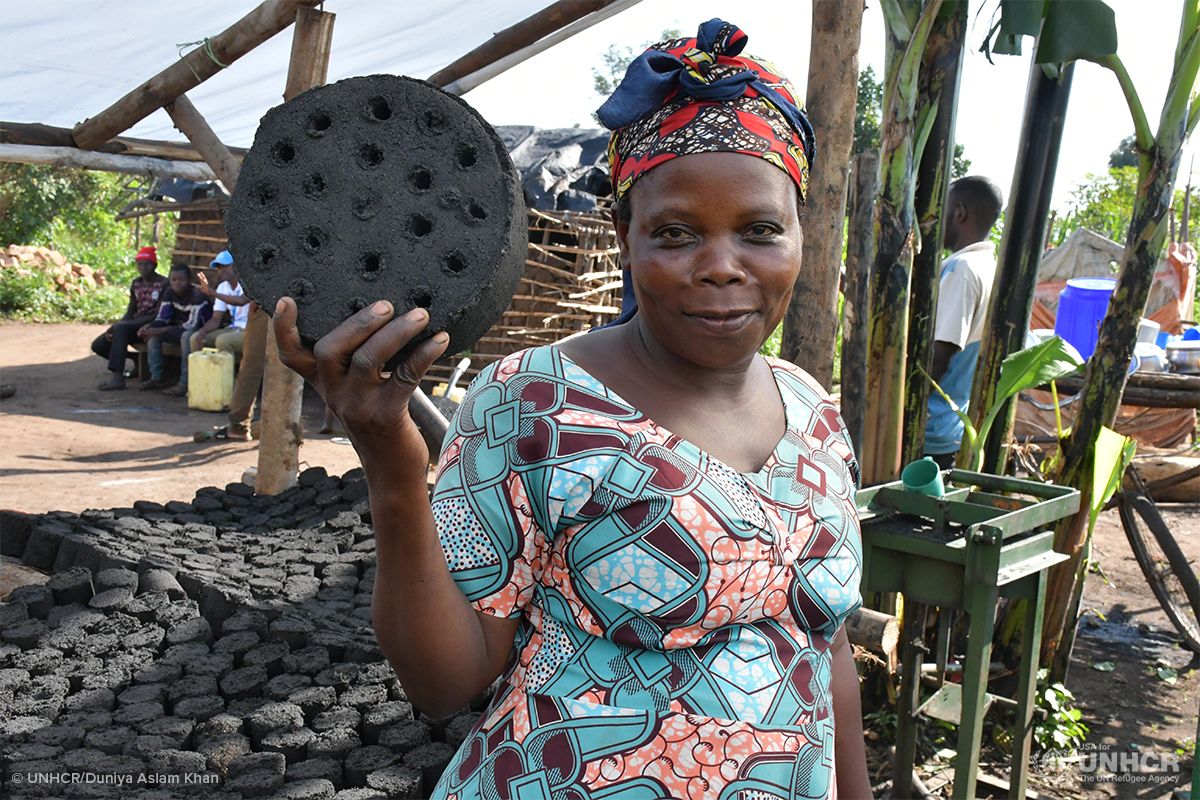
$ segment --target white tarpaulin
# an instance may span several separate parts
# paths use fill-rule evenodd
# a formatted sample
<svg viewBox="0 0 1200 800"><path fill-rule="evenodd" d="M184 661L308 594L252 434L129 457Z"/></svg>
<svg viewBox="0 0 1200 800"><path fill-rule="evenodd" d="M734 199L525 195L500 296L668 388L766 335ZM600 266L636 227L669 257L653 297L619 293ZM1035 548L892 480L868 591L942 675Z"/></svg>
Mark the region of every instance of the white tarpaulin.
<svg viewBox="0 0 1200 800"><path fill-rule="evenodd" d="M202 2L164 2L160 0L89 1L85 0L6 1L0 19L0 120L43 124L69 128L104 109L178 59L181 44L216 36L258 5L252 0L206 0ZM435 0L431 2L395 2L391 0L341 0L326 3L323 9L336 14L328 80L385 72L425 79L494 35L551 4L551 0ZM251 146L259 118L270 108L281 103L293 35L290 27L187 94L223 142L231 146ZM184 140L161 109L122 135L151 139Z"/></svg>

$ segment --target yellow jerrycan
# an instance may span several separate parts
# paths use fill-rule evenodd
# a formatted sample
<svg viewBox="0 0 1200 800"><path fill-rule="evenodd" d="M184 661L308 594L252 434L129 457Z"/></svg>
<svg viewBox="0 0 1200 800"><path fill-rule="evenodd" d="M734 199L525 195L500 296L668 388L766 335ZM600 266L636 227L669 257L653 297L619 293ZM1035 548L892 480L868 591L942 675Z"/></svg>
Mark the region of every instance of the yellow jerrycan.
<svg viewBox="0 0 1200 800"><path fill-rule="evenodd" d="M228 407L232 397L234 384L234 358L232 354L215 348L205 348L201 351L190 353L188 357L188 407L192 409L211 411L220 411Z"/></svg>

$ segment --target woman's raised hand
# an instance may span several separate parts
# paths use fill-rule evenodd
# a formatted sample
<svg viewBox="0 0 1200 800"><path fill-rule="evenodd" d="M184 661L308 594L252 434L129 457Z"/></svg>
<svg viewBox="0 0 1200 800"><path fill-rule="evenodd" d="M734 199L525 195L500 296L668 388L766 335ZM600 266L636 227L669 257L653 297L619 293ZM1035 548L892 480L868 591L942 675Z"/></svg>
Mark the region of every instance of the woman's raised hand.
<svg viewBox="0 0 1200 800"><path fill-rule="evenodd" d="M383 300L361 310L319 340L311 351L303 346L296 326L297 306L289 296L279 300L273 322L281 361L312 384L342 423L367 469L375 462L390 462L393 466L408 464L419 470L423 483L429 452L408 411L408 401L427 369L444 352L450 337L441 331L422 344L386 378L383 372L384 364L427 326L429 314L420 307L393 318L393 305Z"/></svg>

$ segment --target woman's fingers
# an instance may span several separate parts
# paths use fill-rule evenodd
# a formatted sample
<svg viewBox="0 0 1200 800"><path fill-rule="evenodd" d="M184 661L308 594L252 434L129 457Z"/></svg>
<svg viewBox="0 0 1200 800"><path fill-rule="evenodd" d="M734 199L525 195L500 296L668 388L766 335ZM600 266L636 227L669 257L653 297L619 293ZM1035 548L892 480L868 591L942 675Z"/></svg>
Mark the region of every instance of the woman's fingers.
<svg viewBox="0 0 1200 800"><path fill-rule="evenodd" d="M435 360L443 354L449 342L449 335L445 332L440 332L418 346L410 357L397 366L394 375L396 381L407 388L410 393L419 383Z"/></svg>
<svg viewBox="0 0 1200 800"><path fill-rule="evenodd" d="M350 365L350 371L361 378L377 381L386 363L390 359L426 327L429 320L428 312L422 308L416 308L403 315L393 319L375 333L354 352Z"/></svg>
<svg viewBox="0 0 1200 800"><path fill-rule="evenodd" d="M296 324L297 311L295 303L289 296L279 299L272 322L274 328L280 359L285 365L313 383L318 371L314 354L303 346Z"/></svg>

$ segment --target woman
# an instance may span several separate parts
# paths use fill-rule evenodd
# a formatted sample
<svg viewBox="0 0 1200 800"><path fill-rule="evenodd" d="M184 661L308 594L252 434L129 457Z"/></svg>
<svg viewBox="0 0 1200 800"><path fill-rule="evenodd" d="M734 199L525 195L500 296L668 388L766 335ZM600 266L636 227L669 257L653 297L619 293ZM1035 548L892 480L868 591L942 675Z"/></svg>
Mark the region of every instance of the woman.
<svg viewBox="0 0 1200 800"><path fill-rule="evenodd" d="M812 151L811 134L790 86L763 63L738 56L746 38L736 27L713 19L695 39L661 43L638 59L600 115L617 130L611 144L620 258L635 294L620 325L506 357L475 379L446 438L432 505L426 495L427 450L406 409L413 387L448 342L443 332L421 345L390 379L381 375L382 364L425 326L429 314L419 307L396 319L386 301L360 312L306 353L294 327L296 306L286 297L277 308L276 330L285 362L316 384L348 430L368 475L378 551L374 620L377 636L413 703L432 716L454 712L503 674L490 707L442 777L434 797L827 797L869 797L855 667L841 622L859 603L859 539L853 500L856 468L838 413L817 384L795 366L756 354L785 312L802 258L798 213Z"/></svg>

